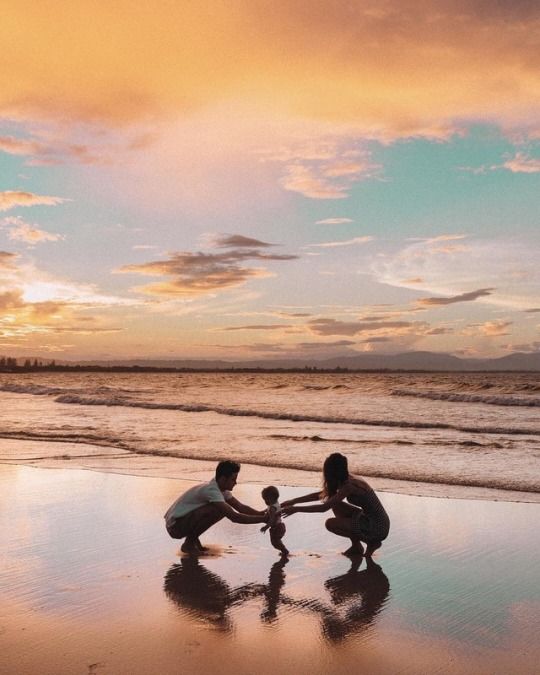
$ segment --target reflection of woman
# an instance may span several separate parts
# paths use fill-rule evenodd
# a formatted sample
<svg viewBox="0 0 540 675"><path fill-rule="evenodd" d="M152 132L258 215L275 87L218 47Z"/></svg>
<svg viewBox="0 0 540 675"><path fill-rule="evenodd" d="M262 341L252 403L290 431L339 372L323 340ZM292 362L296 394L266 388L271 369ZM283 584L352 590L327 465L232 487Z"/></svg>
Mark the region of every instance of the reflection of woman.
<svg viewBox="0 0 540 675"><path fill-rule="evenodd" d="M348 555L362 555L364 551L361 541L366 543L365 557L370 557L388 535L390 523L388 515L375 492L363 478L349 474L347 458L339 453L334 453L326 458L323 468L324 486L322 493L316 492L289 500L282 503L283 510L286 515L297 513L325 512L332 509L334 516L326 521L326 527L331 533L351 539L351 545L344 553ZM310 506L293 506L298 503L314 501L324 499L323 503Z"/></svg>
<svg viewBox="0 0 540 675"><path fill-rule="evenodd" d="M336 613L329 613L324 616L322 622L324 635L332 640L340 640L372 625L386 603L391 588L388 579L380 567L370 558L366 558L366 569L358 571L360 561L354 563L346 574L331 578L324 583L331 596L333 604L337 608L342 606L346 607L345 615Z"/></svg>

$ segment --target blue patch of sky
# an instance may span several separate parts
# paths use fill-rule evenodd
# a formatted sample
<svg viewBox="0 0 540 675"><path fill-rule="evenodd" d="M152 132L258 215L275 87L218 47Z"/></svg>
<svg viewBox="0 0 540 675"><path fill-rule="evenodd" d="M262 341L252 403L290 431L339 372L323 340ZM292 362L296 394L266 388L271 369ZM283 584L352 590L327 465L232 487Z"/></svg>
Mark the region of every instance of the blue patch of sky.
<svg viewBox="0 0 540 675"><path fill-rule="evenodd" d="M537 228L537 214L540 209L539 174L514 173L499 167L508 159L514 156L519 149L492 127L478 126L470 129L466 135L453 137L449 142L436 142L424 140L401 141L390 145L371 144L372 159L383 166L380 179L368 179L353 185L348 200L335 200L331 203L311 204L306 207L307 217L312 221L329 217L349 217L355 223L341 225L339 232L345 238L362 234L372 234L397 239L414 236L432 236L445 233L467 233L482 236L502 236L515 229L525 232ZM485 171L478 173L467 169L481 169Z"/></svg>

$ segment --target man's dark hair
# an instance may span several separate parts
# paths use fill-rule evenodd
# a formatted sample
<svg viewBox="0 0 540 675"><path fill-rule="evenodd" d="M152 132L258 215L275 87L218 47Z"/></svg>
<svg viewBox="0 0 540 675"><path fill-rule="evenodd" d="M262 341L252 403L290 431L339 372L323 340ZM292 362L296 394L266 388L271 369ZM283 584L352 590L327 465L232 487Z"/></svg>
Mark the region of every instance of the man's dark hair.
<svg viewBox="0 0 540 675"><path fill-rule="evenodd" d="M223 476L227 478L240 471L240 464L236 462L229 460L225 460L219 462L216 468L215 476L216 480Z"/></svg>

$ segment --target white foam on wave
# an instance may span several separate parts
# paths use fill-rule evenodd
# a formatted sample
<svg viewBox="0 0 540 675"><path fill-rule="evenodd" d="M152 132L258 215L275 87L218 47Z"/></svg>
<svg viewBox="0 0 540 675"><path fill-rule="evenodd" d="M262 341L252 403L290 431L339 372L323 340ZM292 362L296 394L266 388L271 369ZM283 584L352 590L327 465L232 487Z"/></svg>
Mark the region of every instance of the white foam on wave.
<svg viewBox="0 0 540 675"><path fill-rule="evenodd" d="M55 399L58 403L82 405L111 406L117 406L159 410L174 410L182 412L211 412L229 416L256 417L264 419L283 420L298 422L311 422L329 424L344 424L368 426L426 429L447 429L471 433L514 435L526 435L533 436L540 435L540 430L509 427L467 426L454 425L447 423L398 420L384 420L353 417L341 417L264 411L252 409L230 408L218 405L198 404L183 404L136 401L116 396L107 398L82 396L70 394L62 394Z"/></svg>
<svg viewBox="0 0 540 675"><path fill-rule="evenodd" d="M492 405L509 406L540 407L540 398L518 398L514 396L488 395L481 394L459 393L430 390L424 391L412 390L394 389L390 393L395 396L401 396L412 397L463 403L480 403Z"/></svg>

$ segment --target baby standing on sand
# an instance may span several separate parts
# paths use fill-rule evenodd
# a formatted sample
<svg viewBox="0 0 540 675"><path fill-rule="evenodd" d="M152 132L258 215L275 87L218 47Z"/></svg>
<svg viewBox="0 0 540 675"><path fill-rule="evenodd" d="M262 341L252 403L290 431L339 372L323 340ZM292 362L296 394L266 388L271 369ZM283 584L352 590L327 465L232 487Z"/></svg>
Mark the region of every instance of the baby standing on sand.
<svg viewBox="0 0 540 675"><path fill-rule="evenodd" d="M279 490L274 486L268 486L262 490L262 497L267 506L265 513L267 517L267 523L261 528L261 532L270 531L270 540L274 548L280 551L282 556L286 557L289 553L288 549L283 545L282 539L286 532L286 528L281 517L281 506L279 502Z"/></svg>

